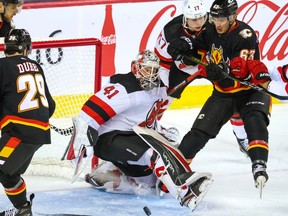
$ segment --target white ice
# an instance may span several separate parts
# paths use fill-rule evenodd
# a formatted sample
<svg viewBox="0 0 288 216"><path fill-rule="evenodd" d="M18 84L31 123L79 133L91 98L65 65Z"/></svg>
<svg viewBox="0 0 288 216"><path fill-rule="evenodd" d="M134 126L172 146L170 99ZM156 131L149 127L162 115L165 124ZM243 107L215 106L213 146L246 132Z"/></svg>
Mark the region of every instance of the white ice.
<svg viewBox="0 0 288 216"><path fill-rule="evenodd" d="M226 124L222 129L219 135L214 139L209 141L206 146L196 157L193 161L192 166L194 170L199 171L211 172L213 175L214 182L206 196L195 211L191 213L188 209L179 205L177 201L170 197L159 198L151 192L144 194L139 193L138 195L116 194L98 191L90 187L89 185L82 181L71 184L68 179L30 176L24 176L27 184L28 193L34 192L36 195L33 205L33 210L37 216L37 213L70 213L86 215L121 216L131 215L132 216L145 215L143 209L144 205L149 207L153 215L178 216L176 215L213 216L283 216L288 215L288 143L287 138L288 128L286 124L288 121L288 104L273 105L271 120L269 127L270 134L269 139L269 155L268 168L269 180L263 190L263 195L261 200L259 192L255 187L251 171L251 162L239 150L230 123ZM199 110L198 108L183 110L169 110L165 113L163 121L166 125L172 125L178 127L182 137L189 130ZM3 210L11 206L2 189L0 195L0 210Z"/></svg>

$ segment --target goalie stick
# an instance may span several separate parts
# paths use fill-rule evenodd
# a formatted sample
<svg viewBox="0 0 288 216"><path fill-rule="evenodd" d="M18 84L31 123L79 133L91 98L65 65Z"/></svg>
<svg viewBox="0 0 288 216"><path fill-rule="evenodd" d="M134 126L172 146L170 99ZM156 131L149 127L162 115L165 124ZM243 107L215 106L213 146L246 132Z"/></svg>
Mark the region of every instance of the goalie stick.
<svg viewBox="0 0 288 216"><path fill-rule="evenodd" d="M277 99L282 100L288 100L288 96L283 96L275 94L271 92L259 85L257 86L247 81L242 80L235 77L230 74L223 71L223 75L227 78L238 82L244 85L248 86L257 91L265 93ZM204 62L199 59L192 56L189 56L185 55L184 57L196 63L200 64L207 67L208 63Z"/></svg>

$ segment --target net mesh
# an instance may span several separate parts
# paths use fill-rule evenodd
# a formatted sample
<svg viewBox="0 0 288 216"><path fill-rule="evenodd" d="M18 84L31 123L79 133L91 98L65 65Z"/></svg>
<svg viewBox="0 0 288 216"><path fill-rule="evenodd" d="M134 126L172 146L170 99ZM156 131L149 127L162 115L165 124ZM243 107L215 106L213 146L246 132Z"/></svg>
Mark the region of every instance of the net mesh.
<svg viewBox="0 0 288 216"><path fill-rule="evenodd" d="M97 39L89 38L87 39L76 39L46 40L33 39L32 45L33 49L29 57L39 63L43 69L50 92L56 103L56 108L55 112L50 120L50 124L62 130L73 126L71 117L78 115L83 104L95 91L99 90L101 83L101 76L100 72L101 60L101 42ZM52 143L48 145L43 145L36 153L26 173L28 175L40 175L65 177L70 178L73 172L72 167L69 161L61 161L62 157L70 139L70 135L62 135L51 129ZM0 43L0 57L4 57L3 47L3 39Z"/></svg>

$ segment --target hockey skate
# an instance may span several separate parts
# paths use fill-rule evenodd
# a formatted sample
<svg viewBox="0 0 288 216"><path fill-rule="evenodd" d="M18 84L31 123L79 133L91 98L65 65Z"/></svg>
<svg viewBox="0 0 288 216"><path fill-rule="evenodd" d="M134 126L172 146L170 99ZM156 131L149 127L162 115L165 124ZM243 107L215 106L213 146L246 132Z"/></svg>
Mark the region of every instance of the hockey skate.
<svg viewBox="0 0 288 216"><path fill-rule="evenodd" d="M193 174L189 173L185 173L184 175L191 175L186 181L185 185L189 185L189 187L188 191L185 196L180 199L180 204L181 206L185 206L189 208L190 208L192 212L202 200L208 191L213 182L211 173L198 173L194 172ZM197 179L196 181L194 180ZM193 182L192 184L190 183Z"/></svg>
<svg viewBox="0 0 288 216"><path fill-rule="evenodd" d="M252 165L252 170L255 183L255 187L260 190L260 198L262 198L262 190L268 180L268 175L266 171L266 162L264 161L258 160L260 161L254 161Z"/></svg>
<svg viewBox="0 0 288 216"><path fill-rule="evenodd" d="M233 132L237 140L237 142L239 146L240 151L247 157L249 157L248 149L249 145L249 142L247 138L243 139L238 138L235 133L233 130Z"/></svg>
<svg viewBox="0 0 288 216"><path fill-rule="evenodd" d="M101 190L112 193L134 194L142 189L155 188L156 177L152 176L134 177L126 176L122 171L109 161L104 161L90 174L85 174L85 181L90 184L96 189Z"/></svg>
<svg viewBox="0 0 288 216"><path fill-rule="evenodd" d="M34 215L32 213L32 200L33 200L35 196L36 195L32 194L30 196L30 201L26 201L28 202L23 206L17 209L17 208L10 209L2 212L1 211L0 216L30 216Z"/></svg>
<svg viewBox="0 0 288 216"><path fill-rule="evenodd" d="M94 170L91 174L86 174L85 177L85 181L90 184L94 187L99 189L104 187L105 184L109 182L112 183L113 187L113 188L117 188L119 185L121 180L120 178L123 174L119 169L110 162L104 161L97 167Z"/></svg>

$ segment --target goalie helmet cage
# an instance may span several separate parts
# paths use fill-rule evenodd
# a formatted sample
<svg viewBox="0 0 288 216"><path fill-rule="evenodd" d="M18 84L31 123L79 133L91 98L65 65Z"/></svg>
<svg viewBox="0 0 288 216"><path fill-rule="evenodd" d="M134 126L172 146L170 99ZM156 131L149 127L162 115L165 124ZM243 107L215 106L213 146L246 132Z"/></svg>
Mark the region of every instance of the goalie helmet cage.
<svg viewBox="0 0 288 216"><path fill-rule="evenodd" d="M52 38L38 39L32 38L32 51L29 57L39 63L43 69L50 92L56 103L56 108L55 112L49 122L58 128L64 129L73 126L72 117L78 115L84 102L95 92L101 89L101 54L102 44L100 40L95 38L67 39L56 39ZM69 141L71 136L67 136L61 135L53 130L51 130L51 144L42 146L35 154L31 163L25 174L28 175L37 175L72 178L73 170L70 161L61 161L61 158ZM3 38L0 42L0 57L4 57L4 45Z"/></svg>

